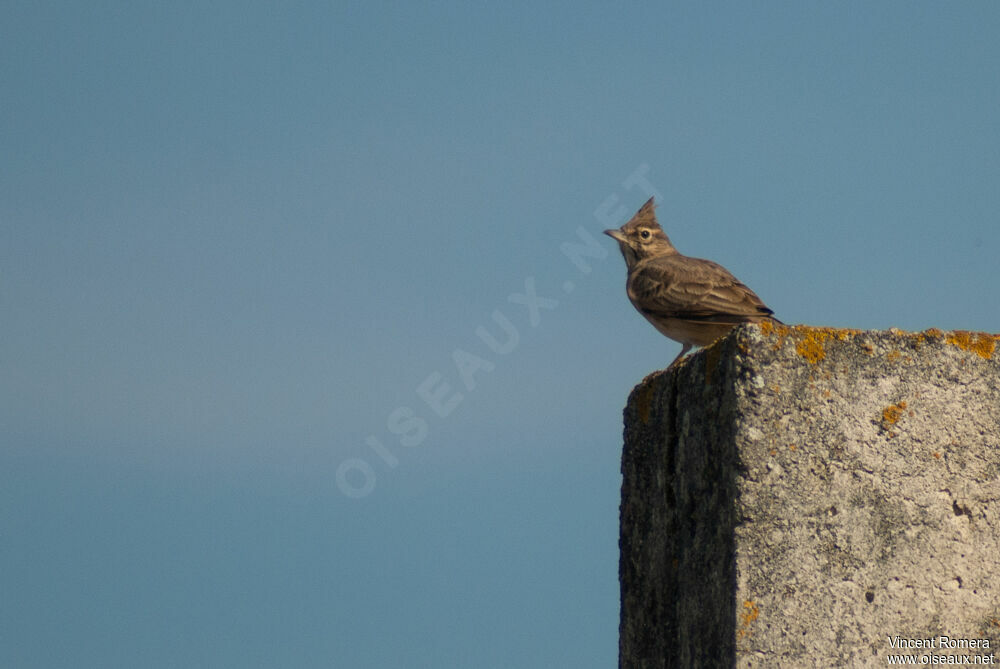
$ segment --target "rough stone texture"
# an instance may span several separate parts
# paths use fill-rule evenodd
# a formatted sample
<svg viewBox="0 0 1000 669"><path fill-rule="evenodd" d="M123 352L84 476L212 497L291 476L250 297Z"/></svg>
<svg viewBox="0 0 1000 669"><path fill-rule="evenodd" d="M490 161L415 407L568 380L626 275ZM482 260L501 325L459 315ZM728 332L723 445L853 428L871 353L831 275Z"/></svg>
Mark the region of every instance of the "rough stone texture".
<svg viewBox="0 0 1000 669"><path fill-rule="evenodd" d="M963 332L853 331L764 325L746 325L671 370L653 373L633 390L625 410L620 549L621 608L620 667L885 667L889 653L955 656L1000 653L1000 336ZM937 641L940 635L989 643L990 649L891 649L889 636Z"/></svg>

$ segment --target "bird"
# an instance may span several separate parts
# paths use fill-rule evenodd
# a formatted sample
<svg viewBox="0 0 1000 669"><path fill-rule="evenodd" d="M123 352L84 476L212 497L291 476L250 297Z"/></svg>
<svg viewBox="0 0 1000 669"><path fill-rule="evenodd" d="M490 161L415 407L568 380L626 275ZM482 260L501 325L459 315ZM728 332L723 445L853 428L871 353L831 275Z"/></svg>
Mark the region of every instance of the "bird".
<svg viewBox="0 0 1000 669"><path fill-rule="evenodd" d="M661 334L682 344L682 350L667 368L675 366L693 346L707 346L740 323L763 322L781 323L757 295L720 264L709 260L685 256L678 252L656 220L654 198L651 197L632 218L618 229L605 229L604 233L616 240L626 263L627 273L626 292L631 303Z"/></svg>

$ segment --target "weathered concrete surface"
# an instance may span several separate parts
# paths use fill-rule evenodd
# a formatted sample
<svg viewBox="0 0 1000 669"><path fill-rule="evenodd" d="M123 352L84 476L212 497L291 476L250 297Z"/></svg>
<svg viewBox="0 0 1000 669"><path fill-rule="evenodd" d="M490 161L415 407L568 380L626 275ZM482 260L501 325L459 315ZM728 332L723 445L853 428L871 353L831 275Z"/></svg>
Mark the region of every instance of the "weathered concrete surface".
<svg viewBox="0 0 1000 669"><path fill-rule="evenodd" d="M634 389L626 406L620 539L622 603L619 664L624 667L885 667L889 654L962 656L1000 653L1000 336L960 332L857 331L746 325L670 371L653 373ZM990 645L988 649L939 648L941 635ZM891 649L889 636L909 640L932 639L932 648Z"/></svg>

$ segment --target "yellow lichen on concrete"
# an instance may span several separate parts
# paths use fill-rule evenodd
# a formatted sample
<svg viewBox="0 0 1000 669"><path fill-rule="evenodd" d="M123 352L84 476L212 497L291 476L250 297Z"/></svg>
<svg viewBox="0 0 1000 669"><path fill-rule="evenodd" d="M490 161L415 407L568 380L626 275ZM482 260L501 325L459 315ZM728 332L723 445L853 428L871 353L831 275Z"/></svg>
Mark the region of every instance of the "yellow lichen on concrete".
<svg viewBox="0 0 1000 669"><path fill-rule="evenodd" d="M900 359L902 354L897 350L894 349L888 352L887 357L888 362L895 362Z"/></svg>
<svg viewBox="0 0 1000 669"><path fill-rule="evenodd" d="M812 330L796 341L796 352L802 357L812 364L816 364L826 357L824 342L829 339L831 335L826 330Z"/></svg>
<svg viewBox="0 0 1000 669"><path fill-rule="evenodd" d="M825 342L831 339L845 341L860 333L858 329L820 328L802 325L788 326L766 322L760 324L761 332L766 335L777 335L777 340L772 348L778 350L783 346L786 338L790 337L795 340L796 352L812 364L816 364L826 358Z"/></svg>
<svg viewBox="0 0 1000 669"><path fill-rule="evenodd" d="M940 329L934 328L930 328L922 332L912 333L907 336L914 342L914 348L918 349L928 340L936 340L942 338L944 333ZM901 331L900 334L907 334Z"/></svg>
<svg viewBox="0 0 1000 669"><path fill-rule="evenodd" d="M766 336L777 335L777 340L772 347L773 350L779 350L782 346L791 329L790 327L769 321L762 321L759 325L762 334Z"/></svg>
<svg viewBox="0 0 1000 669"><path fill-rule="evenodd" d="M753 622L759 617L759 607L753 601L747 600L743 602L743 611L739 614L740 620L740 627L737 633L739 638L752 634L750 627Z"/></svg>
<svg viewBox="0 0 1000 669"><path fill-rule="evenodd" d="M906 401L901 401L897 404L891 405L883 409L882 416L883 422L888 425L896 424L903 415L907 407Z"/></svg>
<svg viewBox="0 0 1000 669"><path fill-rule="evenodd" d="M835 337L838 341L844 341L855 335L859 334L860 330L831 328L816 328L805 326L796 326L793 330L796 337L796 349L797 353L811 363L815 364L824 359L826 355L824 342Z"/></svg>
<svg viewBox="0 0 1000 669"><path fill-rule="evenodd" d="M647 378L643 382L641 386L636 393L635 398L635 404L638 415L643 424L648 423L652 404L654 385L651 379Z"/></svg>
<svg viewBox="0 0 1000 669"><path fill-rule="evenodd" d="M945 338L946 343L956 346L961 349L967 351L971 351L985 359L991 359L997 345L996 337L987 333L963 331L954 331Z"/></svg>
<svg viewBox="0 0 1000 669"><path fill-rule="evenodd" d="M705 360L705 385L711 385L713 373L722 356L722 348L717 342L706 349Z"/></svg>

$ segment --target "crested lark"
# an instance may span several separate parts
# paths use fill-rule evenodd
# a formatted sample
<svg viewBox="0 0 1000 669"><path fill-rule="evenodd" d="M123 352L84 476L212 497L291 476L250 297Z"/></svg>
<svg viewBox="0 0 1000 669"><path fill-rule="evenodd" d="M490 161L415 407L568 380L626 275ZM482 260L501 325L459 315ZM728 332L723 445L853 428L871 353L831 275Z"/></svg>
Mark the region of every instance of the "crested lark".
<svg viewBox="0 0 1000 669"><path fill-rule="evenodd" d="M603 231L617 241L626 263L628 274L626 288L629 299L638 311L662 334L681 343L683 348L669 366L675 365L693 346L707 346L740 323L769 321L779 323L757 295L722 266L712 261L684 256L677 251L656 221L653 198L650 198L631 219L619 229Z"/></svg>

